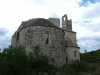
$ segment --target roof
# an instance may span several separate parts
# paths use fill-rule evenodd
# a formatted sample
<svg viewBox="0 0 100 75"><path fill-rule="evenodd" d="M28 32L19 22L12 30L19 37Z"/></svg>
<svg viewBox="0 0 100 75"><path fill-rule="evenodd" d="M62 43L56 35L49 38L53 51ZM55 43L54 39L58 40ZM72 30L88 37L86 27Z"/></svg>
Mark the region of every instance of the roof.
<svg viewBox="0 0 100 75"><path fill-rule="evenodd" d="M38 18L34 19L31 19L27 21L23 22L22 23L18 29L19 30L20 30L26 27L31 26L41 26L48 27L57 28L62 30L63 29L59 28L49 21L43 18Z"/></svg>

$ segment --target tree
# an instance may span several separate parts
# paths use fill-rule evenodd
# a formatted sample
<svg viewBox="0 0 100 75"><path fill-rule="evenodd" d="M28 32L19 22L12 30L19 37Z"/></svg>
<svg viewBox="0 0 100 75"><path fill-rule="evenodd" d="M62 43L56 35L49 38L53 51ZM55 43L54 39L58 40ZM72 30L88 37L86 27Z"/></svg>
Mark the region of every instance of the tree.
<svg viewBox="0 0 100 75"><path fill-rule="evenodd" d="M19 46L16 47L10 46L8 48L4 48L2 52L0 52L0 74L3 75L32 75L32 73L46 72L47 73L51 72L54 67L52 64L52 67L50 63L49 65L49 60L48 56L42 53L41 54L40 48L41 47L37 45L33 47L31 52L27 53L26 52L24 48L25 47Z"/></svg>
<svg viewBox="0 0 100 75"><path fill-rule="evenodd" d="M22 46L17 47L9 46L8 48L4 48L4 49L0 54L0 74L3 75L27 75L29 72L29 66L28 68L29 64L27 63L27 61L28 63L27 58L26 52Z"/></svg>

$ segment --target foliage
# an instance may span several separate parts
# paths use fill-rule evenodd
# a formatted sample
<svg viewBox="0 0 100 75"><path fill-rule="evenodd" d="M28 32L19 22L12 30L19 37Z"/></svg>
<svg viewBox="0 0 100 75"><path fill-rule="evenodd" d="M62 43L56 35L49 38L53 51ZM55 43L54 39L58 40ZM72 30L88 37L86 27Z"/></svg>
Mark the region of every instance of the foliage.
<svg viewBox="0 0 100 75"><path fill-rule="evenodd" d="M73 61L69 64L65 64L61 69L63 73L64 71L64 75L80 75L81 72L86 70L87 68L86 67L86 63L82 62L78 60L74 60L76 61Z"/></svg>
<svg viewBox="0 0 100 75"><path fill-rule="evenodd" d="M99 69L100 65L99 67L100 63L100 49L96 50L89 52L86 51L85 53L80 53L80 58L82 62L85 62L87 68L88 69L84 71L86 71L92 75L96 75L100 74L100 67Z"/></svg>
<svg viewBox="0 0 100 75"><path fill-rule="evenodd" d="M85 49L85 53L80 53L80 57L81 59L80 61L76 60L77 61L73 61L69 64L66 64L61 67L57 68L57 67L51 64L49 64L49 60L48 56L42 53L40 49L40 46L37 45L33 47L31 52L27 53L26 52L24 48L25 47L20 46L16 47L10 46L8 48L4 48L2 52L0 52L0 75L37 75L41 73L41 75L45 75L43 74L46 73L50 75L56 75L57 73L63 75L85 75L86 73L92 75L100 75L100 49L99 49L95 51L87 52Z"/></svg>
<svg viewBox="0 0 100 75"><path fill-rule="evenodd" d="M100 75L100 49L99 49L95 51L87 52L85 49L85 53L80 53L80 58L81 60L80 61L76 60L71 62L70 64L66 64L61 67L60 70L60 71L64 73L61 75Z"/></svg>
<svg viewBox="0 0 100 75"><path fill-rule="evenodd" d="M49 59L45 54L41 53L40 48L41 47L37 45L35 46L34 46L32 50L33 50L33 51L29 53L29 59L31 63L31 68L35 70L34 71L38 72L42 72L47 70L49 65Z"/></svg>
<svg viewBox="0 0 100 75"><path fill-rule="evenodd" d="M92 63L95 62L95 63L99 61L100 61L100 49L97 49L99 50L89 52L81 53L80 56L81 61L84 61L88 63Z"/></svg>
<svg viewBox="0 0 100 75"><path fill-rule="evenodd" d="M45 54L43 54L40 50L40 46L37 45L32 48L33 51L29 53L30 66L32 70L33 68L34 73L37 73L42 72L40 73L44 72L43 73L45 72L50 74L51 72L51 74L54 73L57 68L57 67L51 64L49 64L49 57Z"/></svg>
<svg viewBox="0 0 100 75"><path fill-rule="evenodd" d="M74 70L76 74L79 74L84 68L84 64L78 60L74 60L76 61L72 61L70 64L70 65Z"/></svg>
<svg viewBox="0 0 100 75"><path fill-rule="evenodd" d="M36 45L38 46L34 46L33 49L33 51L28 53L27 54L24 48L25 47L20 46L16 47L10 46L7 48L3 48L5 49L1 52L0 53L0 75L32 75L32 73L47 72L49 72L53 70L51 69L55 67L52 65L52 67L50 63L49 65L49 58L40 51L40 46Z"/></svg>
<svg viewBox="0 0 100 75"><path fill-rule="evenodd" d="M18 74L22 75L26 75L28 72L29 68L28 67L29 65L27 63L27 56L25 51L23 47L20 46L18 47L9 46L8 48L4 48L4 49L0 54L0 74L3 75L20 75Z"/></svg>

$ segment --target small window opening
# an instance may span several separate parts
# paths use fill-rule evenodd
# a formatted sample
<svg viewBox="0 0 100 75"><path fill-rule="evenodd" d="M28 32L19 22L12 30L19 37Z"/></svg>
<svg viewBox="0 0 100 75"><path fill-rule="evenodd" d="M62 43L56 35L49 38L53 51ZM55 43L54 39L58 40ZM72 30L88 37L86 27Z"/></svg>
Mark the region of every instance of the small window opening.
<svg viewBox="0 0 100 75"><path fill-rule="evenodd" d="M18 31L16 38L16 42L20 41L19 40L19 33Z"/></svg>
<svg viewBox="0 0 100 75"><path fill-rule="evenodd" d="M47 36L46 40L46 44L49 44L49 31L46 31Z"/></svg>
<svg viewBox="0 0 100 75"><path fill-rule="evenodd" d="M76 57L76 51L74 51L74 57Z"/></svg>
<svg viewBox="0 0 100 75"><path fill-rule="evenodd" d="M49 44L49 38L47 36L46 43L47 44Z"/></svg>
<svg viewBox="0 0 100 75"><path fill-rule="evenodd" d="M66 61L67 63L68 59L66 56Z"/></svg>

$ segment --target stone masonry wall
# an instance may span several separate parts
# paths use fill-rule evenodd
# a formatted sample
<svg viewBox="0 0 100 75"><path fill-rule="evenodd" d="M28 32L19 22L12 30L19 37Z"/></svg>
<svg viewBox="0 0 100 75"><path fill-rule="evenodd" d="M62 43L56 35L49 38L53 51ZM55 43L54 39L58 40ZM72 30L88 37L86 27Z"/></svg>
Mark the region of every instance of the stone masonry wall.
<svg viewBox="0 0 100 75"><path fill-rule="evenodd" d="M11 45L15 46L19 44L18 39L18 32L16 31L12 37L11 41Z"/></svg>
<svg viewBox="0 0 100 75"><path fill-rule="evenodd" d="M21 30L22 31L16 31L19 33L19 37L17 37L20 41L19 40L19 44L23 45L23 47L24 45L27 52L31 51L31 47L37 45L37 44L40 45L41 49L41 51L45 54L47 54L50 58L51 61L49 62L55 65L60 66L64 64L65 64L65 60L64 47L65 49L64 42L64 34L63 30L58 29L49 27L39 26L31 26L27 27ZM15 36L14 38L16 38Z"/></svg>
<svg viewBox="0 0 100 75"><path fill-rule="evenodd" d="M51 22L58 27L60 27L60 19L56 18L48 18L50 19L46 19Z"/></svg>
<svg viewBox="0 0 100 75"><path fill-rule="evenodd" d="M68 38L75 44L77 44L76 36L76 32L70 31L65 31L65 41L67 37Z"/></svg>
<svg viewBox="0 0 100 75"><path fill-rule="evenodd" d="M79 48L77 47L66 47L66 50L65 50L68 63L69 63L74 60L80 60Z"/></svg>

